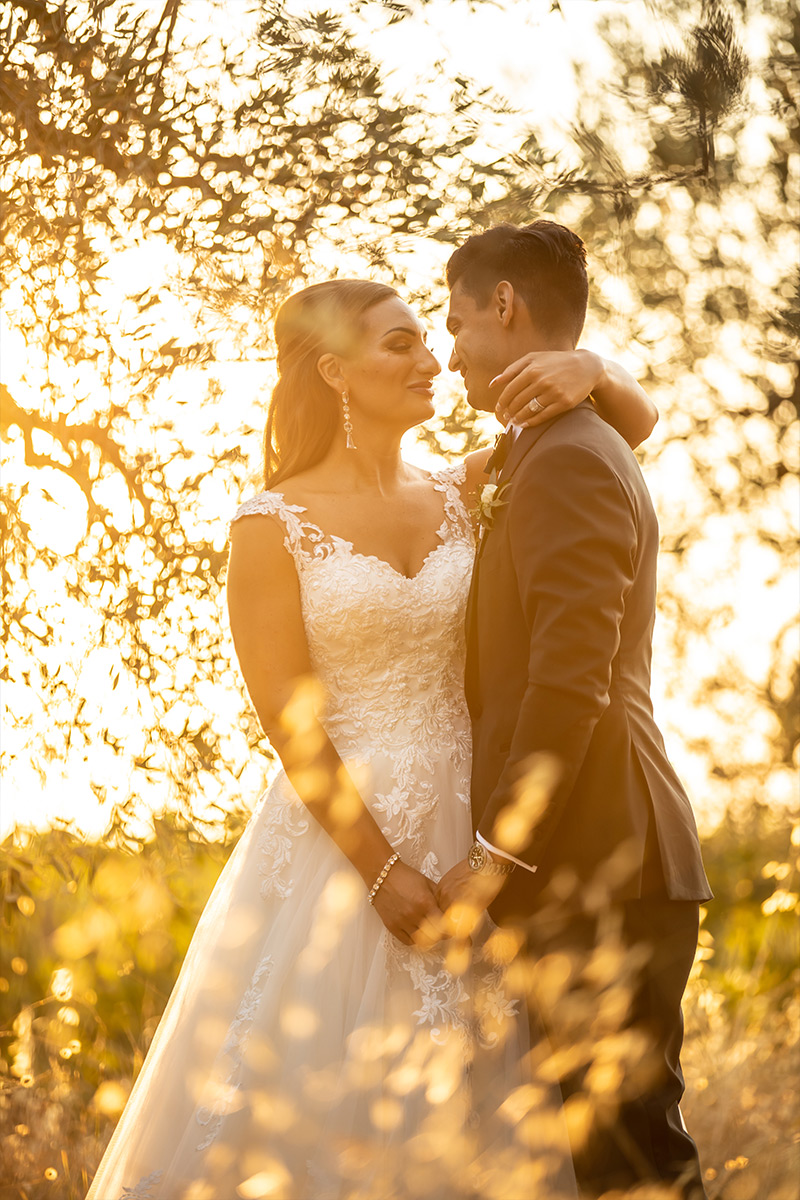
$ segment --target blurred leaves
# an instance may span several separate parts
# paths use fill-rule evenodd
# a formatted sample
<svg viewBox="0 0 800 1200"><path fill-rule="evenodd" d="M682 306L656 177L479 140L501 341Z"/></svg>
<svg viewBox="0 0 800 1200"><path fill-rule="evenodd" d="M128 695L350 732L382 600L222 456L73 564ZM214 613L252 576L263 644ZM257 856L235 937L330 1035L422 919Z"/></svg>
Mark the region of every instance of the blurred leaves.
<svg viewBox="0 0 800 1200"><path fill-rule="evenodd" d="M597 18L613 67L608 84L577 66L581 99L567 144L556 150L534 124L515 142L507 102L456 73L435 100L395 95L363 31L412 18L418 7L364 0L344 14L261 1L237 6L234 19L195 22L184 0L169 0L149 9L106 0L14 2L6 6L0 29L0 184L4 193L0 270L4 315L21 368L0 396L5 441L3 558L5 681L25 690L15 714L17 742L44 781L62 763L87 762L91 790L115 803L157 788L162 804L225 803L254 748L267 748L251 715L237 716L239 687L219 618L227 517L253 476L271 357L268 329L274 306L305 275L335 270L340 257L401 286L425 239L446 247L474 226L546 212L579 228L589 245L594 279L589 328L613 339L663 410L662 425L643 452L664 525L662 608L668 688L692 709L737 692L780 724L779 763L789 766L797 750L786 661L793 640L785 607L777 614L772 662L755 677L736 652L715 658L696 687L684 665L713 631L735 626L731 596L755 539L764 550L762 575L777 592L792 565L798 400L796 231L798 131L798 16L774 0L761 5L759 53L747 54L748 14L714 0L686 8L665 0L654 3L662 48L646 48L622 11ZM461 400L420 435L431 448L451 457L475 446L474 416ZM731 758L719 735L697 731L690 750L730 775L749 772L748 750ZM722 538L713 593L693 583L698 555ZM411 271L413 298L425 313L437 309L442 294ZM242 360L261 370L248 405L230 374Z"/></svg>
<svg viewBox="0 0 800 1200"><path fill-rule="evenodd" d="M98 1136L116 1121L130 1087L130 1079L141 1064L205 901L241 828L241 817L232 819L227 842L208 842L183 820L157 820L138 853L83 841L69 830L55 828L22 844L9 838L0 848L3 949L0 964L0 1105L4 1135L0 1142L1 1194L35 1197L53 1195L45 1169L57 1170L60 1196L83 1197L98 1159Z"/></svg>
<svg viewBox="0 0 800 1200"><path fill-rule="evenodd" d="M658 63L651 64L651 97L667 104L671 109L674 121L690 130L696 129L700 145L703 171L707 173L713 168L715 160L714 134L723 119L742 104L743 94L749 71L749 62L737 38L732 14L720 0L703 0L702 21L690 29L683 52L666 53Z"/></svg>
<svg viewBox="0 0 800 1200"><path fill-rule="evenodd" d="M100 739L129 769L163 777L162 801L177 803L217 764L220 734L212 728L209 687L231 677L228 646L219 629L219 588L225 560L227 518L251 468L239 444L253 432L245 416L223 403L227 360L268 363L268 322L277 302L311 264L321 238L359 246L385 265L383 242L423 232L440 209L470 188L455 180L449 160L472 145L485 102L462 80L453 85L448 117L390 95L380 67L359 44L343 18L321 10L298 15L270 1L237 6L232 22L208 0L218 20L197 23L193 6L171 0L148 9L107 0L31 3L15 0L4 8L0 33L0 184L3 194L0 270L3 310L23 367L13 386L2 390L2 430L7 446L4 497L4 634L9 646L4 679L26 687L31 710L16 726L45 724L44 739L31 738L24 747L38 769ZM126 720L101 721L97 701L110 679L148 734L129 744ZM61 635L64 624L85 626L79 655ZM108 792L107 759L90 783L98 795ZM250 717L241 724L251 749L261 740ZM497 169L475 164L470 186ZM198 416L190 425L182 408L189 402ZM47 518L59 507L58 530Z"/></svg>
<svg viewBox="0 0 800 1200"><path fill-rule="evenodd" d="M0 955L0 1109L4 1130L0 1146L1 1195L39 1200L52 1194L46 1170L56 1170L63 1200L81 1199L149 1045L205 901L241 829L242 815L231 822L225 842L210 841L179 817L157 821L134 851L84 841L65 828L8 839L2 846L2 951ZM742 822L729 817L703 847L716 901L708 906L687 1001L686 1066L691 1079L686 1116L701 1147L711 1198L744 1196L724 1182L737 1173L748 1179L749 1194L791 1198L798 1147L792 1148L792 1063L799 1037L797 905L800 828L761 805ZM598 945L586 970L602 999L572 1048L570 1063L589 1062L592 1104L609 1104L633 1070L647 1069L644 1049L624 1031L626 979L635 962L611 941ZM530 979L548 1008L582 1019L565 1000L571 968L566 956L551 955L529 965L516 958L520 945L499 931L492 940L493 954ZM551 1133L541 1119L539 1093L535 1085L506 1098L504 1110L546 1154ZM565 1066L544 1043L534 1054L535 1082L556 1079ZM375 1060L375 1032L364 1031L367 1063ZM489 1195L508 1196L502 1168ZM769 901L794 892L794 912ZM570 1121L582 1119L573 1105Z"/></svg>

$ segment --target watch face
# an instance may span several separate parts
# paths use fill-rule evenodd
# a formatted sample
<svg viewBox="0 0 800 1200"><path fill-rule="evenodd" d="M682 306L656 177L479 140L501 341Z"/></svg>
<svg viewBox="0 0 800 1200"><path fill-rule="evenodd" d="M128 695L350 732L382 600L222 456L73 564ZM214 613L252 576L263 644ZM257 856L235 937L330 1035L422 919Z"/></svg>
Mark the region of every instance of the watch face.
<svg viewBox="0 0 800 1200"><path fill-rule="evenodd" d="M475 843L470 849L468 853L468 863L471 868L476 871L481 869L485 863L486 859L486 852L483 846L479 843Z"/></svg>

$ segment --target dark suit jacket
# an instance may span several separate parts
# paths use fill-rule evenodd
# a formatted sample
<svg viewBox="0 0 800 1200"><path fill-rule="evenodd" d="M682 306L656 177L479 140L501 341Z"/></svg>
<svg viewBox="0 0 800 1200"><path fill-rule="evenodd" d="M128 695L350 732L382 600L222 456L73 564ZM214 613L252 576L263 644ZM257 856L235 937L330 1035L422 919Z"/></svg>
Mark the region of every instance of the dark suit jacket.
<svg viewBox="0 0 800 1200"><path fill-rule="evenodd" d="M637 462L628 445L586 402L566 415L518 435L500 477L505 486L492 528L481 538L471 590L468 618L467 695L475 733L471 804L478 831L491 843L538 867L535 874L518 867L490 911L495 918L528 912L557 873L588 883L600 871L613 899L628 899L659 890L676 900L705 900L711 896L702 864L696 826L688 798L667 756L650 701L651 643L656 603L657 519ZM530 829L530 803L539 793L518 786L528 767L554 765L557 781L544 794L544 810Z"/></svg>

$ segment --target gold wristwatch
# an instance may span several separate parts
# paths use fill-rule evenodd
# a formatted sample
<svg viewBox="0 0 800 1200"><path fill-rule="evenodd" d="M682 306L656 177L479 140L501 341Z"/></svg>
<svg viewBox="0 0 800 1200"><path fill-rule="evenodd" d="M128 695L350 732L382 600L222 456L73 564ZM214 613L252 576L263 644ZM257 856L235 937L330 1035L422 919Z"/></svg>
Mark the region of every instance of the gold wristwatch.
<svg viewBox="0 0 800 1200"><path fill-rule="evenodd" d="M476 840L468 851L467 860L470 869L478 873L489 875L509 875L514 869L515 864L511 862L501 863L496 862L483 844Z"/></svg>

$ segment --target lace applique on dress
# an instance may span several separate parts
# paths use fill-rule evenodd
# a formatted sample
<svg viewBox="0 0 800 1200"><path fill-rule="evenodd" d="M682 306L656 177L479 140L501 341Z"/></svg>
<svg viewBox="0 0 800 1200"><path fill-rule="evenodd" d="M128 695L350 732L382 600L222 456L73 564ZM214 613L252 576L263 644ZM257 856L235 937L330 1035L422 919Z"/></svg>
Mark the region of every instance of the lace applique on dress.
<svg viewBox="0 0 800 1200"><path fill-rule="evenodd" d="M440 869L438 856L434 851L430 851L423 860L419 868L420 872L436 883L441 879L442 873Z"/></svg>
<svg viewBox="0 0 800 1200"><path fill-rule="evenodd" d="M120 1200L153 1200L153 1189L162 1177L163 1173L160 1169L142 1178L133 1188L123 1187Z"/></svg>
<svg viewBox="0 0 800 1200"><path fill-rule="evenodd" d="M253 1022L263 993L263 987L274 966L272 956L266 955L260 961L248 987L243 996L233 1021L229 1027L221 1053L229 1058L230 1068L224 1082L219 1084L217 1097L212 1105L201 1107L196 1114L196 1121L201 1126L210 1128L206 1136L196 1147L197 1151L203 1151L211 1145L218 1135L240 1085L243 1060L249 1039Z"/></svg>
<svg viewBox="0 0 800 1200"><path fill-rule="evenodd" d="M309 818L305 809L297 800L281 803L276 801L268 806L258 841L260 886L261 898L266 899L276 896L284 899L290 895L294 885L291 870L295 840L309 830Z"/></svg>
<svg viewBox="0 0 800 1200"><path fill-rule="evenodd" d="M489 1048L500 1044L508 1025L519 1012L519 999L512 996L508 986L505 969L498 963L481 975L480 987L475 989L477 1034L482 1046Z"/></svg>
<svg viewBox="0 0 800 1200"><path fill-rule="evenodd" d="M407 947L386 931L383 938L389 973L403 972L409 977L420 1002L413 1014L419 1026L426 1026L433 1041L443 1043L449 1033L455 1032L461 1039L466 1039L471 1029L472 1017L469 994L462 978L446 968L442 951L436 948L424 952L414 947Z"/></svg>
<svg viewBox="0 0 800 1200"><path fill-rule="evenodd" d="M325 558L333 549L330 541L319 527L302 519L302 515L306 510L302 506L289 504L280 492L264 491L241 504L234 515L232 523L250 515L265 515L278 518L285 531L284 545L296 562L305 558Z"/></svg>
<svg viewBox="0 0 800 1200"><path fill-rule="evenodd" d="M443 493L445 500L445 517L458 532L469 542L474 543L474 530L469 514L462 497L462 489L466 479L466 462L462 462L453 467L445 468L431 477L435 489Z"/></svg>

